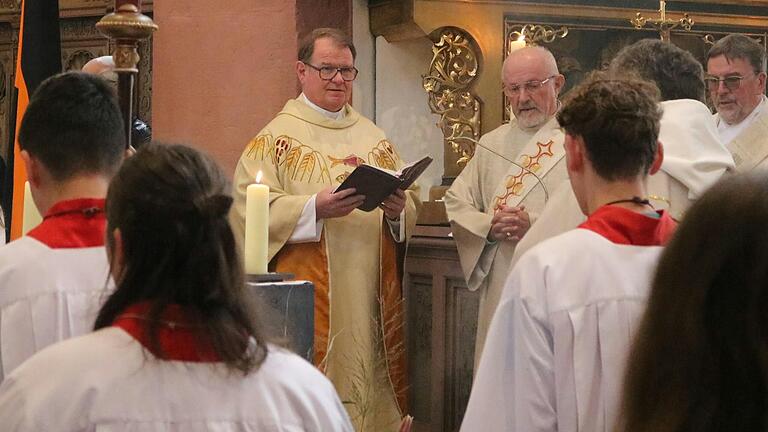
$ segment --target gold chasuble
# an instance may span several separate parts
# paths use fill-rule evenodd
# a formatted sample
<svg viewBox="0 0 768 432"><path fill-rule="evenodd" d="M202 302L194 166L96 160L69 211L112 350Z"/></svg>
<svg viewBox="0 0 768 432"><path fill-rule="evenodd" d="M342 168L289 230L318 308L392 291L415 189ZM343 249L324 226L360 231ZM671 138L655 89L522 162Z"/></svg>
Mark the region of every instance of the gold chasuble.
<svg viewBox="0 0 768 432"><path fill-rule="evenodd" d="M311 196L330 186L338 186L361 162L395 171L403 164L393 146L378 127L347 105L344 118L337 120L329 119L299 100L289 100L283 109L249 144L242 155L235 174L235 206L232 220L236 234L242 238L245 206L245 190L260 170L263 174L262 182L270 187L269 257L271 270L292 273L315 284L315 364L332 380L358 431L396 431L401 416L407 413L402 291L401 284L401 256L382 211L378 208L370 213L356 210L344 217L324 220L320 242L288 243L306 204ZM406 237L411 233L416 220L418 190L408 190L404 220Z"/></svg>

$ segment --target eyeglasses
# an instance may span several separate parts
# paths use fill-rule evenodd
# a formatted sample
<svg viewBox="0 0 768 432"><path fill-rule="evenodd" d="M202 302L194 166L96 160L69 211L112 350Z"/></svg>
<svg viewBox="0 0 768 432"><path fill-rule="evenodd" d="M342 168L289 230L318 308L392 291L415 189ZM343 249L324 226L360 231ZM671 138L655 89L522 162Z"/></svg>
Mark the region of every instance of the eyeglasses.
<svg viewBox="0 0 768 432"><path fill-rule="evenodd" d="M704 79L705 82L709 91L717 91L720 86L720 82L724 83L725 88L731 91L737 90L740 86L742 81L746 77L735 75L733 76L728 76L723 78L719 78L714 76L709 76Z"/></svg>
<svg viewBox="0 0 768 432"><path fill-rule="evenodd" d="M521 87L525 89L525 91L530 93L535 92L542 88L542 86L558 75L554 75L542 80L534 80L528 81L520 85L517 84L505 85L503 87L505 93L508 97L512 97L517 96L520 92Z"/></svg>
<svg viewBox="0 0 768 432"><path fill-rule="evenodd" d="M323 66L319 67L313 65L309 63L303 63L319 72L319 77L324 80L330 81L335 77L337 73L340 73L343 80L348 82L354 80L358 74L358 70L354 67L345 67Z"/></svg>

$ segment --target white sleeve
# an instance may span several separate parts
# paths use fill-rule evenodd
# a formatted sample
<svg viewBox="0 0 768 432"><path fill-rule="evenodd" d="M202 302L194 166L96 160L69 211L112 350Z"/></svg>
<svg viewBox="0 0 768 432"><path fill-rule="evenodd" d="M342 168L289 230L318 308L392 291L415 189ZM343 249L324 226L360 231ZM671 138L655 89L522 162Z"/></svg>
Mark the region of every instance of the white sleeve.
<svg viewBox="0 0 768 432"><path fill-rule="evenodd" d="M553 348L551 335L540 311L536 311L529 300L518 295L513 295L500 304L493 318L480 360L461 431L554 432L558 429L557 422ZM518 285L517 293L523 282L520 271L513 271L506 284ZM525 280L525 284L536 283L532 280Z"/></svg>
<svg viewBox="0 0 768 432"><path fill-rule="evenodd" d="M396 243L402 243L405 239L406 235L405 234L405 221L406 213L404 209L400 215L398 220L391 220L385 217L385 219L389 227L392 236Z"/></svg>
<svg viewBox="0 0 768 432"><path fill-rule="evenodd" d="M307 202L291 235L287 241L287 243L301 243L318 242L320 239L323 227L323 220L316 220L316 193Z"/></svg>

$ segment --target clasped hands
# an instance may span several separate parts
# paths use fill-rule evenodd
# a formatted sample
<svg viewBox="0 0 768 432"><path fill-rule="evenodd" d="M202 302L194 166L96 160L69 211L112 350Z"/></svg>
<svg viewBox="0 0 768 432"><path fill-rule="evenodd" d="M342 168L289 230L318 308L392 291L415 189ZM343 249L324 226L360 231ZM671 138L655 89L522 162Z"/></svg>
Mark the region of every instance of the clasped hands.
<svg viewBox="0 0 768 432"><path fill-rule="evenodd" d="M329 187L317 193L315 203L317 220L342 217L347 215L363 203L365 196L360 194L356 194L356 189L352 188L334 192L334 187ZM391 220L397 220L405 207L406 199L405 192L397 188L395 192L385 199L379 207L383 210L386 217Z"/></svg>
<svg viewBox="0 0 768 432"><path fill-rule="evenodd" d="M530 220L529 215L525 210L525 206L513 207L502 206L502 209L495 213L491 222L491 228L488 234L488 241L502 241L504 240L516 242L520 240L530 227Z"/></svg>

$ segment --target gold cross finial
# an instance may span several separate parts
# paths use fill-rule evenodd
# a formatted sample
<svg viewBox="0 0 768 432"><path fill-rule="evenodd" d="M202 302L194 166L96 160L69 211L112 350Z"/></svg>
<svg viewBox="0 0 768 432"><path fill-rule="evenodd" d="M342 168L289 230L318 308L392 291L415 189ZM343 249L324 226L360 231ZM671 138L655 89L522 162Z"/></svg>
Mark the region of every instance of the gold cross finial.
<svg viewBox="0 0 768 432"><path fill-rule="evenodd" d="M660 0L660 4L659 11L660 17L656 19L650 19L643 17L639 11L634 18L629 21L637 29L643 29L648 23L660 33L661 40L666 41L670 41L671 30L679 26L689 32L694 24L693 19L685 12L682 19L676 20L668 19L666 15L666 0Z"/></svg>

